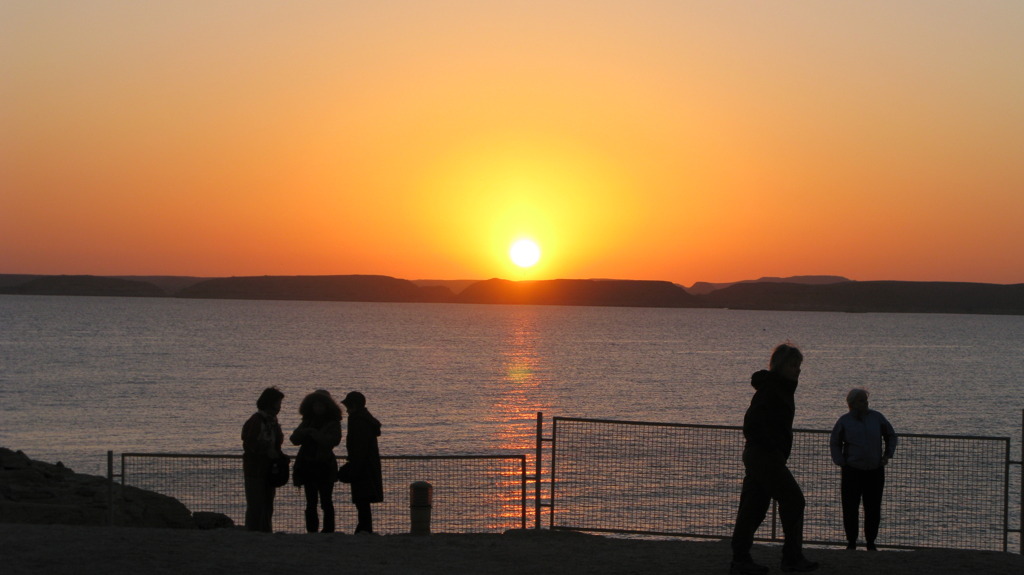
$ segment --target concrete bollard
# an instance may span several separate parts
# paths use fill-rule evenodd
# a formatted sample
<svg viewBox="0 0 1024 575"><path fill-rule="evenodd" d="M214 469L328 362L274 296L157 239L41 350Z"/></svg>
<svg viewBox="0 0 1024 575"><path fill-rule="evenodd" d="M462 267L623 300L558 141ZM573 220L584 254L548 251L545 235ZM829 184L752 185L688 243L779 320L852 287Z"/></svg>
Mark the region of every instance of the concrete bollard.
<svg viewBox="0 0 1024 575"><path fill-rule="evenodd" d="M410 484L410 512L411 526L410 533L413 535L431 535L431 518L433 487L430 483L423 481L418 481Z"/></svg>

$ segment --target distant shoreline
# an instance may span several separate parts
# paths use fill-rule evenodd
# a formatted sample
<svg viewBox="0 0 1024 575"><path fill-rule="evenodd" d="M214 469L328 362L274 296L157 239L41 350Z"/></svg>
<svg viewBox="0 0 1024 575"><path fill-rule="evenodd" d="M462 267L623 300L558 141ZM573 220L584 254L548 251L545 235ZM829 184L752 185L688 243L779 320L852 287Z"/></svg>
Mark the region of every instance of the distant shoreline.
<svg viewBox="0 0 1024 575"><path fill-rule="evenodd" d="M0 295L59 295L256 300L436 303L672 308L687 308L864 313L934 313L1004 315L1024 315L1024 284L1011 285L953 282L855 281L836 276L810 276L790 278L765 278L727 284L698 283L689 288L665 281L586 279L566 279L530 281L488 280L407 280L381 275L267 276L211 278L168 276L144 276L34 275L0 274Z"/></svg>

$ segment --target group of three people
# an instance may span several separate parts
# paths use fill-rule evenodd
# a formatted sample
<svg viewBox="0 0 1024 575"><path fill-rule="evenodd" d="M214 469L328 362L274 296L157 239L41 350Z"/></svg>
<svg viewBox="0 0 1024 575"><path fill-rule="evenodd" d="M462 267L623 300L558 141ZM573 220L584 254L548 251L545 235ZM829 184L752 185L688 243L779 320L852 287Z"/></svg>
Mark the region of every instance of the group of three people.
<svg viewBox="0 0 1024 575"><path fill-rule="evenodd" d="M339 470L334 449L342 440L342 409L327 390L318 390L305 396L299 407L301 422L290 436L290 441L299 448L292 474L295 485L303 488L306 500L305 515L307 532L317 532L321 528L318 505L323 514L322 533L334 532L336 523L333 495L334 484L340 479L351 484L352 501L356 506L358 520L355 533L374 533L371 504L383 501L383 486L379 450L377 440L381 433L381 423L366 409L366 397L361 392L350 392L341 402L348 414L348 424L345 436L347 463ZM284 435L277 418L284 396L280 390L272 387L264 390L257 401L257 410L244 425L242 430L243 462L246 502L245 527L250 530L270 532L276 491L271 475L272 467L286 458L282 450Z"/></svg>
<svg viewBox="0 0 1024 575"><path fill-rule="evenodd" d="M767 567L755 563L750 553L756 531L764 520L772 499L777 501L784 534L781 568L785 572L806 572L816 570L820 564L807 559L802 552L805 499L800 487L787 465L793 443L794 398L804 356L794 345L782 344L775 349L769 362L769 369L754 373L750 382L755 391L744 418L743 431L746 441L742 457L745 471L736 521L731 542L733 555L730 572L735 575L758 575L770 571ZM891 425L882 414L868 408L868 393L862 389L852 389L847 396L848 412L836 422L829 440L832 461L841 468L841 497L845 532L850 550L855 550L858 538L859 510L862 500L865 510L865 536L868 550L874 550L880 522L880 510L885 478L884 468L896 449L897 437Z"/></svg>

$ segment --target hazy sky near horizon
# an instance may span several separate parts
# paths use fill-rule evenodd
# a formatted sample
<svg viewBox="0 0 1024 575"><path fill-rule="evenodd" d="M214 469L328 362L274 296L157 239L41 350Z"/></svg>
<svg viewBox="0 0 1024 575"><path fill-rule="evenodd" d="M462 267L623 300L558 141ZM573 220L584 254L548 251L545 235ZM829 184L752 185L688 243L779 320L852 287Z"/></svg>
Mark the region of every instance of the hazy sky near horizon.
<svg viewBox="0 0 1024 575"><path fill-rule="evenodd" d="M254 0L165 2L5 0L0 5L0 273L227 275L376 273L408 278L617 278L728 281L771 275L834 274L855 278L1024 283L1024 1L746 2L676 0L272 2ZM522 237L534 238L544 253L537 267L520 272L507 260L508 245Z"/></svg>

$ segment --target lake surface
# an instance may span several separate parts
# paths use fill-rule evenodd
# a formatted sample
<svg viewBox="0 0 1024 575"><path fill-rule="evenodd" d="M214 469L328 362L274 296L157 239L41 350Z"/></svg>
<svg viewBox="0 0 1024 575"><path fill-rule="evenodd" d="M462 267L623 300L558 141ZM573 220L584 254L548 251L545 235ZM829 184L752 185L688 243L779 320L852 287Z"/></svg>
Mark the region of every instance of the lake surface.
<svg viewBox="0 0 1024 575"><path fill-rule="evenodd" d="M64 462L81 472L105 473L105 450L239 453L241 428L262 388L275 384L287 395L280 419L286 432L298 424L297 406L305 393L323 387L339 398L352 389L366 393L371 411L385 424L381 448L386 454L446 454L526 452L533 447L535 414L691 423L739 425L751 395L749 374L765 365L772 346L789 339L806 353L797 400L797 426L828 429L845 409L845 392L855 386L872 390L872 407L883 412L901 432L1009 436L1018 455L1024 399L1024 316L805 313L717 310L149 299L27 296L0 296L0 445L26 451L32 458Z"/></svg>

